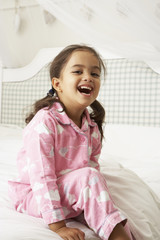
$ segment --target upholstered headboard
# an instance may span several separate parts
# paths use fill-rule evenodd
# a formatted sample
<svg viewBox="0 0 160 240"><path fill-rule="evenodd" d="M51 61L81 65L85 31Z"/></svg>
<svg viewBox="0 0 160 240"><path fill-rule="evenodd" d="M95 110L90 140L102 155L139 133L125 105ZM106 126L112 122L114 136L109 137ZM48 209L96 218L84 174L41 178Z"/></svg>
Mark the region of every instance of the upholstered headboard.
<svg viewBox="0 0 160 240"><path fill-rule="evenodd" d="M156 73L144 62L132 61L125 59L110 59L106 60L107 64L107 74L105 82L102 85L100 93L99 98L104 105L106 110L106 119L107 123L115 123L140 125L153 126L160 126L160 74Z"/></svg>
<svg viewBox="0 0 160 240"><path fill-rule="evenodd" d="M109 57L103 56L106 63L107 71L106 77L102 80L100 93L98 98L104 106L106 110L106 123L121 124L128 124L160 127L160 74L154 72L145 62L133 61L122 58ZM23 127L25 125L24 120L26 112L28 112L28 107L37 100L45 96L50 88L51 84L49 74L49 64L57 54L61 48L57 48L53 49L43 49L30 65L22 69L4 69L2 73L1 98L1 123L8 124L15 124Z"/></svg>

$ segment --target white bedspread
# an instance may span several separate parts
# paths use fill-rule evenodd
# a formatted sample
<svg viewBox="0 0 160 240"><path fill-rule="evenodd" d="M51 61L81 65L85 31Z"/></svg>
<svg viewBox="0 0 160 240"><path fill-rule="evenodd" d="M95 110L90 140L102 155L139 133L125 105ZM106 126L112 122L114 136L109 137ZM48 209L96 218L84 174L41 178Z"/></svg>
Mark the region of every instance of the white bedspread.
<svg viewBox="0 0 160 240"><path fill-rule="evenodd" d="M101 157L101 169L106 179L113 199L115 203L128 218L130 227L137 240L160 240L160 201L158 195L160 198L160 180L159 176L160 170L160 155L157 149L160 139L160 130L150 132L150 138L155 137L149 141L155 141L155 143L150 145L144 146L145 144L149 144L149 142L141 142L141 146L138 150L135 145L133 147L133 135L136 131L130 127L131 128L124 129L120 126L108 126L105 131L106 141L104 144ZM27 215L16 212L13 207L7 193L7 183L8 179L17 177L16 162L16 157L21 145L22 129L17 127L0 125L0 130L0 239L5 240L21 240L26 239L39 240L62 239L55 233L50 231L46 225L44 224L42 219L38 219ZM84 231L87 239L95 240L99 239L93 232L85 226L73 220L67 223L68 225L80 228ZM129 134L129 129L132 134L132 140L129 144L127 137ZM117 139L121 131L123 134L119 144ZM147 129L143 129L143 134L141 135L148 134ZM146 156L143 155L142 146L144 148ZM135 171L143 180L143 181L134 173ZM138 143L139 136L136 136L136 142ZM152 149L152 154L149 152L148 148ZM125 151L120 144L124 145ZM141 157L137 152L141 152ZM140 132L139 128L136 132ZM127 132L127 136L125 135L125 131ZM128 148L130 144L132 147Z"/></svg>

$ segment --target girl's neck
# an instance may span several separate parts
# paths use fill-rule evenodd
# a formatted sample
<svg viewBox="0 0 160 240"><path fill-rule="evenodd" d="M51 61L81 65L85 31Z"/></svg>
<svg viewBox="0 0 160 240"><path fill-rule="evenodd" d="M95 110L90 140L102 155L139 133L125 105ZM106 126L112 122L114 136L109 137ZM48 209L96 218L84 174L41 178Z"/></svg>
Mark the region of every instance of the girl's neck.
<svg viewBox="0 0 160 240"><path fill-rule="evenodd" d="M81 128L82 118L83 112L77 112L79 111L73 112L74 111L71 112L66 110L66 113L71 120L80 128Z"/></svg>
<svg viewBox="0 0 160 240"><path fill-rule="evenodd" d="M65 111L69 118L80 128L81 128L82 116L84 111L86 107L76 103L72 103L71 105L71 103L67 101L63 101L62 95L61 98L59 95L59 99L62 104L63 102L64 108L65 106Z"/></svg>

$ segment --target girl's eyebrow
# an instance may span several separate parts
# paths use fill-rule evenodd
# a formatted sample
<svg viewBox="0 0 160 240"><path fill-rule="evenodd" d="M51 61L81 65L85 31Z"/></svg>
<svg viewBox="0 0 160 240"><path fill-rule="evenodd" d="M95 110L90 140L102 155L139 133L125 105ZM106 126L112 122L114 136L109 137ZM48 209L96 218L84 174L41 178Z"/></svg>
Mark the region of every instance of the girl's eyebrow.
<svg viewBox="0 0 160 240"><path fill-rule="evenodd" d="M72 66L72 68L77 67L86 67L82 64L76 64ZM95 65L96 66L91 66L92 69L98 69L100 72L100 67Z"/></svg>

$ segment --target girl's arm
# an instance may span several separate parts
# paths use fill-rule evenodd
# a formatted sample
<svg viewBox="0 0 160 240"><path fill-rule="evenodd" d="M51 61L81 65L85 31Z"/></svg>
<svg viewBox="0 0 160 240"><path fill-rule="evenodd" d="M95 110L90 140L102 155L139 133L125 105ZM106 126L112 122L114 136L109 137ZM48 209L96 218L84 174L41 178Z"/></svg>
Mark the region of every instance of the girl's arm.
<svg viewBox="0 0 160 240"><path fill-rule="evenodd" d="M50 115L49 115L44 111L37 113L37 114L32 124L28 125L25 131L24 136L24 140L25 152L27 161L28 173L29 181L35 198L37 202L37 207L43 218L46 224L49 224L55 222L60 221L65 219L65 215L61 204L58 186L57 185L57 178L55 170L55 160L54 147L56 123L53 120Z"/></svg>
<svg viewBox="0 0 160 240"><path fill-rule="evenodd" d="M48 225L50 229L51 230L55 232L61 228L66 227L65 221L63 220L55 223L53 223Z"/></svg>
<svg viewBox="0 0 160 240"><path fill-rule="evenodd" d="M98 162L101 151L102 146L101 141L101 137L100 133L98 129L98 127L96 127L95 129L95 133L94 131L96 137L92 137L92 151L90 157L90 166L98 170L100 170L99 162ZM94 135L93 132L92 135Z"/></svg>
<svg viewBox="0 0 160 240"><path fill-rule="evenodd" d="M58 222L50 224L49 225L50 230L51 230L57 233L61 238L66 239L71 239L75 240L79 239L80 240L84 240L85 238L85 234L80 230L76 228L70 228L66 226L65 221L61 221L59 222Z"/></svg>

